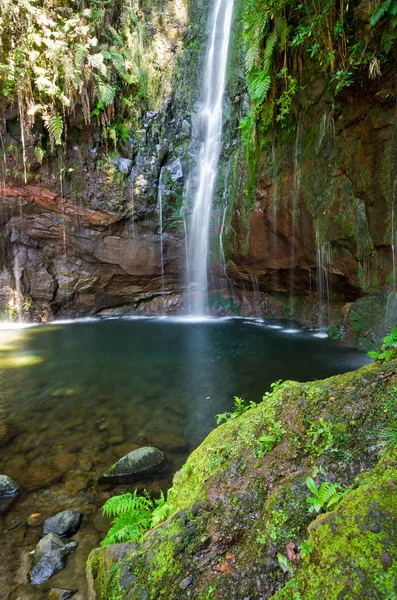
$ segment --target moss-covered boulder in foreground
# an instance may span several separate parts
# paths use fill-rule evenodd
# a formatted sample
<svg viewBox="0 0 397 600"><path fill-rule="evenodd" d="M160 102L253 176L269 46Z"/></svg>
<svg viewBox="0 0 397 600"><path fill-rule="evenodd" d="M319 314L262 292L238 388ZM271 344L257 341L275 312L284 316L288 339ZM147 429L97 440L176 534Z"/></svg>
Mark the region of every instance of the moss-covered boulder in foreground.
<svg viewBox="0 0 397 600"><path fill-rule="evenodd" d="M380 431L397 417L397 360L383 365L376 364L319 382L305 383L287 382L266 397L258 407L214 430L175 476L169 500L171 518L147 534L139 544L123 545L121 559L118 545L92 551L87 565L91 598L101 600L142 599L151 600L157 598L211 600L282 598L326 599L397 598L395 567L397 559L397 526L393 500L397 479L397 464L391 454L377 466L379 455L376 447ZM306 477L321 465L316 481L340 482L344 488L354 488L333 510L316 517L308 512ZM299 544L309 538L313 551L304 560L300 557ZM290 555L292 575L279 566L278 554Z"/></svg>

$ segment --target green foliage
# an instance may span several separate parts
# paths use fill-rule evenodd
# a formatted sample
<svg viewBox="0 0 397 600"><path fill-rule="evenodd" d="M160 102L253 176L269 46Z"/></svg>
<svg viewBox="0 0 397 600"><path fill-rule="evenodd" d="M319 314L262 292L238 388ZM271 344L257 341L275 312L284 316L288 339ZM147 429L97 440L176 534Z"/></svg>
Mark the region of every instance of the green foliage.
<svg viewBox="0 0 397 600"><path fill-rule="evenodd" d="M397 26L397 0L386 0L380 4L371 17L370 22L371 26L375 26L381 19L388 19L390 22L390 24L393 28Z"/></svg>
<svg viewBox="0 0 397 600"><path fill-rule="evenodd" d="M242 398L235 396L234 399L234 406L235 410L219 414L216 415L216 421L218 425L224 421L227 421L235 419L240 416L244 413L252 408L256 408L256 403L251 401L248 402Z"/></svg>
<svg viewBox="0 0 397 600"><path fill-rule="evenodd" d="M264 456L274 448L282 439L286 431L281 421L272 420L268 427L268 433L261 435L258 439L258 447L256 451L257 458L261 458Z"/></svg>
<svg viewBox="0 0 397 600"><path fill-rule="evenodd" d="M378 447L382 454L387 452L397 450L397 423L395 423L384 429L380 433L379 438Z"/></svg>
<svg viewBox="0 0 397 600"><path fill-rule="evenodd" d="M381 2L370 17L371 26L364 39L360 36L354 7L350 6L348 0L321 0L308 2L277 0L245 0L243 13L246 79L251 104L249 112L240 123L245 148L250 148L251 140L256 138L258 130L266 134L276 121L285 126L289 120L298 90L319 76L319 71L323 73L331 92L336 94L349 85L358 77L376 77L381 75L381 67L386 64L391 68L393 51L396 47L397 39L394 29L397 24L397 0L387 0ZM377 34L380 27L382 35Z"/></svg>
<svg viewBox="0 0 397 600"><path fill-rule="evenodd" d="M127 118L134 121L139 114L147 109L146 101L149 95L155 93L151 78L156 78L156 87L161 76L155 70L155 49L146 33L146 25L136 16L136 3L124 3L119 0L89 0L82 2L55 0L48 2L41 0L3 0L0 4L0 93L10 101L18 104L25 129L30 129L38 116L44 121L52 144L59 145L65 137L67 117L77 108L83 112L84 119L87 125L92 116L96 116L105 133L110 124Z"/></svg>
<svg viewBox="0 0 397 600"><path fill-rule="evenodd" d="M324 452L332 447L333 443L333 435L331 426L325 419L321 417L318 422L313 422L310 426L307 432L307 441L305 445L306 450L317 457L321 456Z"/></svg>
<svg viewBox="0 0 397 600"><path fill-rule="evenodd" d="M309 477L306 480L306 484L308 488L313 495L306 498L306 502L311 505L308 512L319 512L324 508L328 509L333 505L340 501L347 493L339 491L342 486L338 483L331 483L326 481L322 483L319 488L317 486L313 478Z"/></svg>
<svg viewBox="0 0 397 600"><path fill-rule="evenodd" d="M305 541L302 541L299 546L300 554L302 560L304 560L309 557L313 550L313 546L309 539Z"/></svg>
<svg viewBox="0 0 397 600"><path fill-rule="evenodd" d="M103 514L108 517L114 517L111 527L101 544L103 546L118 543L138 541L152 526L156 526L168 516L168 508L163 493L159 500L153 500L146 491L142 496L137 496L137 489L133 494L129 493L112 497L105 503L102 509Z"/></svg>
<svg viewBox="0 0 397 600"><path fill-rule="evenodd" d="M394 327L391 332L391 333L385 336L382 341L383 342L380 351L372 351L368 352L368 356L377 360L381 362L389 361L396 357L397 353L397 327Z"/></svg>

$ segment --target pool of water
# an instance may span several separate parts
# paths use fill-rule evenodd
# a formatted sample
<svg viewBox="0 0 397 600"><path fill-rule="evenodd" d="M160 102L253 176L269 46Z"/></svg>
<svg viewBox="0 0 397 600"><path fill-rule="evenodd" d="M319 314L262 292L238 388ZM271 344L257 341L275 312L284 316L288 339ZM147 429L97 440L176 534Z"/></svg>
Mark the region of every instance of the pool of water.
<svg viewBox="0 0 397 600"><path fill-rule="evenodd" d="M101 473L121 456L139 445L155 445L167 453L167 469L152 481L138 482L154 491L167 488L175 470L179 468L187 456L216 425L215 415L233 407L233 395L241 396L248 400L260 401L272 382L279 379L313 380L357 368L370 361L365 355L326 338L319 332L251 319L130 318L51 323L47 325L0 331L0 420L11 420L16 432L14 440L0 451L0 471L16 479L24 488L17 501L2 519L5 539L0 551L0 589L7 590L6 598L43 598L43 590L59 586L79 588L84 599L84 562L89 550L99 542L107 525L100 517L99 508L110 495L125 490L128 486L113 488L98 482ZM27 526L26 521L32 512L48 516L66 508L81 510L85 516L81 530L75 537L79 543L78 550L69 560L67 569L39 588L32 588L26 579L30 559L28 555L40 536L40 528Z"/></svg>

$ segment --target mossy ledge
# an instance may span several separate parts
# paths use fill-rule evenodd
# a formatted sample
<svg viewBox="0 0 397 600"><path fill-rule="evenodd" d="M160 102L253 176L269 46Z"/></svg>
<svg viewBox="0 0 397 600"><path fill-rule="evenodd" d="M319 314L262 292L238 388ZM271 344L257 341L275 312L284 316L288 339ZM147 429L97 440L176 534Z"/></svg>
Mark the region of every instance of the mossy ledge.
<svg viewBox="0 0 397 600"><path fill-rule="evenodd" d="M198 600L281 599L391 599L397 597L397 511L395 506L397 481L397 452L390 452L381 458L377 448L380 432L397 419L397 360L383 364L376 363L353 372L310 383L285 382L271 394L266 394L263 402L240 417L215 429L189 458L184 466L175 476L170 496L171 518L146 534L139 544L120 544L94 550L89 557L87 568L91 600L141 600L194 598ZM323 467L318 481L339 482L351 491L335 507L317 517L308 512L306 479L317 465ZM305 540L309 540L313 551L305 558L292 561L293 575L282 572L277 559L278 554L288 555L287 544L296 548ZM259 439L265 435L273 437L274 447L264 451Z"/></svg>

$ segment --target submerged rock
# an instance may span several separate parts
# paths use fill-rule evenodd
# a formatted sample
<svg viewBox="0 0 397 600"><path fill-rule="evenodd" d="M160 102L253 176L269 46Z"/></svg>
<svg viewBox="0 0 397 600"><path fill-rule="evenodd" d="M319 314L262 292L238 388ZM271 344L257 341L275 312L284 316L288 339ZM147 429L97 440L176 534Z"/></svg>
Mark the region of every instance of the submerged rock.
<svg viewBox="0 0 397 600"><path fill-rule="evenodd" d="M79 529L82 516L83 515L79 512L67 510L59 513L52 517L47 519L44 523L43 530L44 534L54 533L62 537L69 537L75 533Z"/></svg>
<svg viewBox="0 0 397 600"><path fill-rule="evenodd" d="M33 559L34 563L36 564L42 559L44 555L53 550L61 549L67 546L68 542L60 538L56 533L50 533L41 538L36 547L34 552Z"/></svg>
<svg viewBox="0 0 397 600"><path fill-rule="evenodd" d="M77 546L77 542L71 541L61 548L53 549L44 554L38 563L33 567L29 573L29 577L32 584L38 585L46 581L65 567L67 557Z"/></svg>
<svg viewBox="0 0 397 600"><path fill-rule="evenodd" d="M73 590L56 588L51 588L50 592L49 593L48 600L69 600L71 597L77 593L77 590Z"/></svg>
<svg viewBox="0 0 397 600"><path fill-rule="evenodd" d="M20 490L20 487L13 479L6 475L0 475L0 499L6 499L11 498L16 496Z"/></svg>
<svg viewBox="0 0 397 600"><path fill-rule="evenodd" d="M144 475L153 473L159 470L164 461L164 455L161 451L154 447L142 447L129 453L104 472L102 477L105 479L116 479L118 480L132 478L137 475Z"/></svg>

